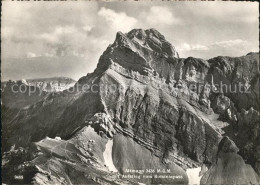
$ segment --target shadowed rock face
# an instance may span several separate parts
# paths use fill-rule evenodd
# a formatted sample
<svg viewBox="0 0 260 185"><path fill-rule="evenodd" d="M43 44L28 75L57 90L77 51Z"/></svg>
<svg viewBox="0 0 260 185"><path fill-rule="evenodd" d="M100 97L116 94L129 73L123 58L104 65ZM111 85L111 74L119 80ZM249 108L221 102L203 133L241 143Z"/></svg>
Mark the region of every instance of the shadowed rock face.
<svg viewBox="0 0 260 185"><path fill-rule="evenodd" d="M141 145L136 142L130 138L120 134L114 136L114 140L112 156L115 165L121 174L128 175L128 174L135 175L140 175L138 172L130 173L126 170L130 169L139 170L144 170L143 174L148 175L152 175L145 171L151 169L156 171L155 175L172 175L182 177L177 179L167 178L169 179L155 178L150 179L140 178L139 182L150 184L187 184L188 182L187 174L185 172L181 167L173 163L167 163L169 164L162 163L160 158L154 155L148 149ZM167 173L163 173L163 171L170 171Z"/></svg>
<svg viewBox="0 0 260 185"><path fill-rule="evenodd" d="M36 86L30 86L26 81L22 80L20 81L9 81L0 85L2 85L1 89L2 101L1 101L3 106L14 109L19 109L25 107L27 107L33 104L42 100L47 93L46 92L42 92L40 88Z"/></svg>
<svg viewBox="0 0 260 185"><path fill-rule="evenodd" d="M178 54L173 46L157 31L153 29L145 30L135 29L127 33L118 33L115 40L100 57L96 70L78 80L74 87L78 87L77 91L66 90L62 92L45 95L36 104L32 100L29 107L23 107L17 110L10 106L6 106L3 113L4 118L3 139L4 151L8 151L14 144L18 147L25 147L34 142L41 143L45 146L38 148L42 154L30 162L31 166L43 164L41 155L45 156L44 161L51 161L45 166L39 167L44 171L44 178L52 162L62 163L59 169L52 168L57 173L52 178L57 180L65 179L65 183L79 183L85 179L90 172L80 167L73 167L71 174L82 174L77 179L62 173L62 169L70 169L72 160L63 156L67 154L48 155L48 150L57 145L63 146L67 141L84 142L86 136L90 140L101 140L105 138L113 139L112 154L114 165L122 176L127 168L154 168L171 169L172 175L178 175L184 178L178 183L187 184L188 180L184 169L191 168L197 168L203 164L212 165L218 160L223 147L217 147L223 135L227 135L236 143L242 157L235 157L239 164L244 165L244 159L259 173L259 124L258 76L259 54L253 53L240 57L218 57L208 60L199 59L190 57L186 59L179 58ZM79 155L90 160L82 160L84 168L89 169L89 161L97 164L93 169L104 167L103 153L105 149L105 141L98 144L97 152L79 153L77 149L71 148L76 166L80 164ZM242 89L249 89L248 93L223 91L219 86L220 82L230 85L242 83ZM102 173L98 171L90 176L101 181L112 182L111 178L107 179L100 179ZM176 180L159 180L155 183L176 183ZM61 140L50 141L46 137L61 137ZM90 126L95 130L85 132L86 126ZM156 182L148 179L139 181L149 183ZM234 152L228 152L233 156L239 156ZM256 174L251 169L248 173ZM108 169L104 169L107 175Z"/></svg>
<svg viewBox="0 0 260 185"><path fill-rule="evenodd" d="M253 169L250 165L246 164L241 156L237 154L238 150L237 146L228 137L224 137L220 142L219 145L216 162L212 164L211 168L204 174L201 180L201 184L258 184L259 182L259 178Z"/></svg>

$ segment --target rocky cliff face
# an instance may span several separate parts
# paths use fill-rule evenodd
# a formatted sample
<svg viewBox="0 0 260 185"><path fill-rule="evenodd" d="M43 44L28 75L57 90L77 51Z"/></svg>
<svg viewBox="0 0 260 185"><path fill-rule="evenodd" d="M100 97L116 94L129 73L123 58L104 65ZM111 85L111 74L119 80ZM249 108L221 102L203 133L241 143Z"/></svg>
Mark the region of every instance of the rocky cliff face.
<svg viewBox="0 0 260 185"><path fill-rule="evenodd" d="M15 143L16 147L25 147L36 141L32 147L38 155L29 160L29 166L33 167L37 166L42 170L36 170L30 181L45 180L41 183L55 182L72 183L80 183L91 178L95 183L112 182L114 177L108 174L102 154L105 150L106 139L113 139L112 157L114 165L120 175L129 175L126 169L133 168L145 169L149 168L170 169L170 175L181 177L180 179L131 179L131 183L137 182L170 184L174 183L187 184L188 180L185 170L189 168L193 168L203 165L214 166L219 157L219 152L218 144L222 137L226 135L235 142L240 150L239 165L245 161L253 167L247 173L259 173L259 91L259 54L253 53L240 57L218 57L208 60L193 58L181 59L174 47L157 31L153 29L145 30L135 29L126 34L118 32L114 43L110 45L102 55L94 72L83 77L69 90L44 96L42 100L18 111L14 112L12 107L7 107L3 113L4 117L4 151L8 151ZM232 88L240 85L242 89L234 91ZM94 143L89 140L95 140L96 149L90 148ZM81 177L76 179L70 174L75 174ZM117 180L124 184L123 176ZM75 148L66 149L71 143ZM95 169L95 173L91 173L87 169ZM45 136L53 138L58 137L62 138L54 140ZM64 174L65 167L69 172ZM107 179L101 174L107 174ZM97 164L92 167L89 163ZM54 162L59 168L54 167ZM135 173L131 175L139 175Z"/></svg>
<svg viewBox="0 0 260 185"><path fill-rule="evenodd" d="M259 182L259 178L251 166L245 163L241 156L237 154L238 150L239 150L232 140L231 141L228 137L224 137L219 144L219 145L216 162L212 165L210 169L204 174L201 180L201 184L258 184Z"/></svg>

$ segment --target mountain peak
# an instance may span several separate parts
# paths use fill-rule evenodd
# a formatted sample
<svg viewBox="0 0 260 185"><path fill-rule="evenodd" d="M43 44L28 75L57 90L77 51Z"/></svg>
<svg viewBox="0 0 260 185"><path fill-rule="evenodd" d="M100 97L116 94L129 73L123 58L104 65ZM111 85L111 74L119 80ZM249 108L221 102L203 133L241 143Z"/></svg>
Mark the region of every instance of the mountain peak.
<svg viewBox="0 0 260 185"><path fill-rule="evenodd" d="M141 48L151 51L153 51L159 54L165 55L167 57L179 58L179 56L175 48L171 43L167 41L163 35L160 32L153 28L149 29L145 29L147 30L141 29L134 29L124 34L122 32L118 32L116 38L115 43L122 46L134 47L135 46L138 50Z"/></svg>
<svg viewBox="0 0 260 185"><path fill-rule="evenodd" d="M171 61L175 60L179 58L179 56L173 45L165 39L165 37L158 31L152 28L147 30L141 29L133 29L127 33L117 32L115 42L109 46L100 58L96 71L102 71L114 65L118 65L123 68L127 70L134 71L147 75L147 72L155 74L156 72L161 73L161 71L158 66Z"/></svg>
<svg viewBox="0 0 260 185"><path fill-rule="evenodd" d="M130 38L134 36L136 36L140 38L140 37L143 38L151 37L155 37L161 40L165 40L165 38L160 32L153 28L149 28L151 29L145 29L147 30L141 29L134 29L128 32L127 35Z"/></svg>

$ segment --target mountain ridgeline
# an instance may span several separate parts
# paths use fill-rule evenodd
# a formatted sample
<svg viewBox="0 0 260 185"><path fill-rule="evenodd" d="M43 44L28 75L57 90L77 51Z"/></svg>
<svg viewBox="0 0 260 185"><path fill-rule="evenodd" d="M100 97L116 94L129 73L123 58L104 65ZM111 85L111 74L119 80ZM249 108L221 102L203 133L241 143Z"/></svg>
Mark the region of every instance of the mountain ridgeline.
<svg viewBox="0 0 260 185"><path fill-rule="evenodd" d="M48 93L37 99L33 96L23 95L30 104L25 106L16 107L11 103L3 101L2 106L3 135L2 139L3 153L3 183L67 184L190 184L186 170L203 166L200 176L202 184L258 184L260 173L259 115L260 110L259 93L259 53L252 53L239 57L220 56L207 60L190 57L181 59L175 48L155 29L135 29L125 34L118 32L114 43L109 46L101 56L94 72L79 79L74 86L60 92ZM168 175L172 178L148 178L140 177L140 170L159 169L159 175ZM107 144L110 139L113 145L111 150L112 164L107 162ZM8 101L12 101L12 94L4 90L2 97L8 96ZM24 179L13 179L16 174L22 174ZM137 170L129 173L129 169ZM238 169L232 171L233 166Z"/></svg>

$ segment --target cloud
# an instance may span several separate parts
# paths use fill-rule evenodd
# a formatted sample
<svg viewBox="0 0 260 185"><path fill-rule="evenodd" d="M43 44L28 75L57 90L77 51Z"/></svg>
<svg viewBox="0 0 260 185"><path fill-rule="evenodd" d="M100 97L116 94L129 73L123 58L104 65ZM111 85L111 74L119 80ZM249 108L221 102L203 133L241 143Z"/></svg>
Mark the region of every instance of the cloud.
<svg viewBox="0 0 260 185"><path fill-rule="evenodd" d="M158 24L165 25L179 24L181 23L180 19L175 17L170 9L166 7L158 6L152 6L148 12L144 12L142 15L142 16L146 21L148 23L155 26Z"/></svg>
<svg viewBox="0 0 260 185"><path fill-rule="evenodd" d="M44 53L43 56L48 57L54 57L54 54L50 53L46 52L48 53Z"/></svg>
<svg viewBox="0 0 260 185"><path fill-rule="evenodd" d="M192 45L185 43L178 47L176 47L178 51L207 51L214 48L219 47L217 48L227 49L231 49L233 47L238 47L243 48L251 45L250 44L248 41L239 39L234 39L236 40L231 40L215 42L207 46L198 44Z"/></svg>
<svg viewBox="0 0 260 185"><path fill-rule="evenodd" d="M68 1L64 2L58 1L46 3L42 1L38 2L33 2L3 1L1 33L2 45L2 58L18 58L17 62L28 57L43 56L34 58L54 57L55 61L51 62L46 61L43 66L39 67L40 75L49 75L49 70L52 69L58 71L57 75L70 76L76 79L94 70L101 55L110 43L113 43L117 31L127 32L134 28L144 28L142 29L154 28L164 35L167 40L175 46L181 57L185 57L192 56L202 58L210 58L219 55L236 56L243 55L249 52L258 50L258 3L246 2L166 2L160 1L146 2L114 2L110 3L99 1ZM9 66L22 73L5 71L5 74L13 75L18 74L25 75L30 75L30 70L25 71L17 65L12 65L4 60L2 60L1 67ZM23 64L24 68L28 69L32 68L30 64L26 65L27 59ZM65 58L74 58L67 61L67 66L62 63ZM61 61L59 69L54 69L56 64L57 61ZM44 65L46 71L42 70Z"/></svg>
<svg viewBox="0 0 260 185"><path fill-rule="evenodd" d="M27 54L27 58L33 58L38 56L36 54L32 52L28 52Z"/></svg>
<svg viewBox="0 0 260 185"><path fill-rule="evenodd" d="M216 42L210 46L213 47L221 47L225 48L236 47L245 47L249 45L249 42L245 40L237 39L233 40L231 40Z"/></svg>
<svg viewBox="0 0 260 185"><path fill-rule="evenodd" d="M197 51L206 51L210 49L206 46L197 44L198 45L192 45L185 43L181 46L179 47L177 47L178 52L179 51L192 51L190 50Z"/></svg>
<svg viewBox="0 0 260 185"><path fill-rule="evenodd" d="M186 5L185 8L187 12L192 12L194 16L198 16L207 17L215 21L225 23L223 22L242 23L249 23L258 22L258 10L258 6L259 6L258 2L226 2L215 1L211 2L203 2L199 3L193 2L185 2Z"/></svg>
<svg viewBox="0 0 260 185"><path fill-rule="evenodd" d="M72 36L76 34L81 34L79 30L73 25L68 25L70 26L59 26L55 27L53 31L52 32L44 33L43 33L39 35L39 39L41 39L47 43L50 44L60 44L58 43L63 42L64 38L66 40L68 40L68 37L70 37L74 38L76 36Z"/></svg>
<svg viewBox="0 0 260 185"><path fill-rule="evenodd" d="M93 28L93 26L87 25L83 27L83 30L87 32L91 31Z"/></svg>
<svg viewBox="0 0 260 185"><path fill-rule="evenodd" d="M86 47L84 43L85 42L87 41L88 35L83 31L85 30L75 27L75 25L67 25L65 26L58 26L54 27L53 31L39 34L35 39L36 40L45 44L47 47L52 48L53 52L55 52L57 56L67 56L67 55L71 56L75 56L75 53L77 53L76 56L83 55L84 55Z"/></svg>
<svg viewBox="0 0 260 185"><path fill-rule="evenodd" d="M110 26L117 31L127 32L131 30L137 22L138 21L134 18L126 15L126 13L122 12L116 13L118 12L113 11L113 10L102 7L99 11L97 15L105 19Z"/></svg>
<svg viewBox="0 0 260 185"><path fill-rule="evenodd" d="M213 57L222 55L223 56L241 56L253 51L253 52L257 51L257 49L254 44L246 40L240 39L235 39L233 40L228 40L220 41L208 44L209 45L205 45L197 44L193 45L185 43L177 47L176 48L179 53L181 57L185 57L190 56L208 59Z"/></svg>
<svg viewBox="0 0 260 185"><path fill-rule="evenodd" d="M95 21L95 16L98 8L96 2L52 2L48 3L42 2L25 2L27 3L4 1L3 5L2 28L2 41L5 46L2 51L4 57L27 57L27 52L32 52L38 55L44 55L44 53L50 53L51 55L55 54L60 47L69 46L72 51L70 52L73 56L73 53L85 53L88 46L86 46L87 39L87 35Z"/></svg>

